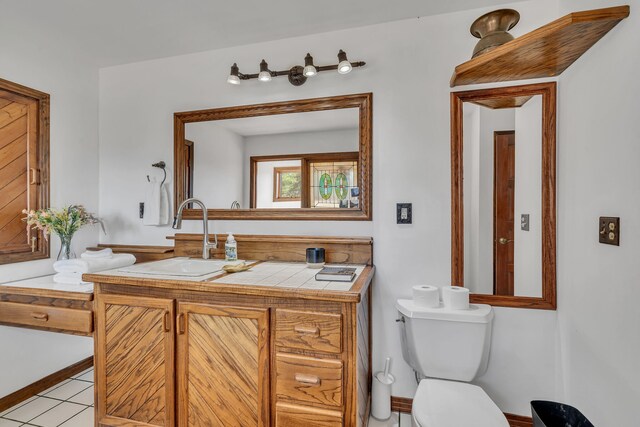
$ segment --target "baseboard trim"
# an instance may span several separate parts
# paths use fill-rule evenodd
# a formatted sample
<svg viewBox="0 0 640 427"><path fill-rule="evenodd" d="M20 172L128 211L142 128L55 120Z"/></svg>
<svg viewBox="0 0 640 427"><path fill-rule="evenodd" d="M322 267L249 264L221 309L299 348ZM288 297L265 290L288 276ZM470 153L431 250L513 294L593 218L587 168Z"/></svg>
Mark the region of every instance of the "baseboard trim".
<svg viewBox="0 0 640 427"><path fill-rule="evenodd" d="M412 398L408 398L402 397L391 396L391 410L395 412L411 413L411 411L413 400Z"/></svg>
<svg viewBox="0 0 640 427"><path fill-rule="evenodd" d="M79 373L93 366L93 355L74 364L55 372L4 397L0 398L0 413L57 384L62 381Z"/></svg>
<svg viewBox="0 0 640 427"><path fill-rule="evenodd" d="M511 427L533 427L533 422L531 417L522 416L508 413L504 413L504 414L508 421Z"/></svg>
<svg viewBox="0 0 640 427"><path fill-rule="evenodd" d="M395 412L410 413L412 407L413 399L409 398L392 396L391 399L391 410ZM532 418L508 413L504 413L511 427L533 427Z"/></svg>

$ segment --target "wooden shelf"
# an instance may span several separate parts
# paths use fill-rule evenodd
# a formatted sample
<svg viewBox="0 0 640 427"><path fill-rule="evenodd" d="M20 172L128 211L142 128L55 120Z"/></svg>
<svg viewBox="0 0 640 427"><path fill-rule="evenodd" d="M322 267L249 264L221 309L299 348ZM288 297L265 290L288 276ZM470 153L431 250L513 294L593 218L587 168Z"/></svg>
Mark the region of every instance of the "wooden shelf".
<svg viewBox="0 0 640 427"><path fill-rule="evenodd" d="M572 13L468 61L456 67L450 82L451 87L473 84L551 77L559 75L601 38L621 21L629 16L629 5Z"/></svg>
<svg viewBox="0 0 640 427"><path fill-rule="evenodd" d="M503 97L482 99L470 101L468 102L493 109L497 109L518 108L522 106L534 96L512 96L510 97Z"/></svg>

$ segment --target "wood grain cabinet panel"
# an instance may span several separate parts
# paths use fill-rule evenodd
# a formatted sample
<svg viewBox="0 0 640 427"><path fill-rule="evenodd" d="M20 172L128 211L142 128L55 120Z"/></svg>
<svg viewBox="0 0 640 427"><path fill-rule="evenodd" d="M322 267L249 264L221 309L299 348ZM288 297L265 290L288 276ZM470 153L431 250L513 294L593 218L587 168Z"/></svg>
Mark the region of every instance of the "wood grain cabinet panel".
<svg viewBox="0 0 640 427"><path fill-rule="evenodd" d="M343 427L341 412L309 407L304 407L296 405L281 403L276 404L276 427Z"/></svg>
<svg viewBox="0 0 640 427"><path fill-rule="evenodd" d="M338 354L342 352L341 343L342 337L341 333L342 325L341 314L317 313L278 309L276 312L276 332L275 342L277 347L282 348L295 348L299 349L332 353Z"/></svg>
<svg viewBox="0 0 640 427"><path fill-rule="evenodd" d="M343 405L343 387L342 383L343 375L342 362L337 360L318 359L310 357L278 353L276 357L276 392L278 400L291 400L303 403L308 403L339 407Z"/></svg>
<svg viewBox="0 0 640 427"><path fill-rule="evenodd" d="M46 306L9 302L0 302L0 323L13 325L33 327L34 328L55 331L68 332L81 335L90 335L93 331L93 316L91 310L81 310L66 308Z"/></svg>
<svg viewBox="0 0 640 427"><path fill-rule="evenodd" d="M179 383L178 412L179 426L191 426L260 427L269 425L269 309L240 308L198 304L178 303L178 379Z"/></svg>
<svg viewBox="0 0 640 427"><path fill-rule="evenodd" d="M175 342L172 322L174 311L174 301L170 299L162 299L139 297L133 298L116 295L98 295L96 302L96 380L97 392L96 411L99 425L110 426L174 426L174 346Z"/></svg>
<svg viewBox="0 0 640 427"><path fill-rule="evenodd" d="M49 195L49 95L44 93L0 78L0 264L6 264L48 258L49 254L49 243L38 230L29 230L25 227L23 209L34 210L48 207Z"/></svg>

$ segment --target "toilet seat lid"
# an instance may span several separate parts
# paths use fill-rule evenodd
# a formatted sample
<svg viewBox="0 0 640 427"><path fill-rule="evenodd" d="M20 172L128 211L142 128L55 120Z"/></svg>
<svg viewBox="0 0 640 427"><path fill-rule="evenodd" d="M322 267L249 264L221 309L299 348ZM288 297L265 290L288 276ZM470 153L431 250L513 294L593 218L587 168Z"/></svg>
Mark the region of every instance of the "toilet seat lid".
<svg viewBox="0 0 640 427"><path fill-rule="evenodd" d="M480 387L467 383L453 381L433 379L426 379L421 381L413 401L412 412L416 421L423 427L458 427L463 426L486 427L510 427L504 415L496 405Z"/></svg>

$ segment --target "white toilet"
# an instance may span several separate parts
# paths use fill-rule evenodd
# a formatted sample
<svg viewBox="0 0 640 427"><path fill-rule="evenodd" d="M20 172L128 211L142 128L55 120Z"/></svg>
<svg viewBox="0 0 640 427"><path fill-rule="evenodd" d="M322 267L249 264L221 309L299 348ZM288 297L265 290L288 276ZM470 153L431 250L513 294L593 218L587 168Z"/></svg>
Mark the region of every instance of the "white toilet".
<svg viewBox="0 0 640 427"><path fill-rule="evenodd" d="M416 372L419 376L427 378L421 380L413 400L412 417L414 427L509 427L507 420L498 407L480 387L470 384L471 381L485 372L488 364L493 316L492 306L480 304L471 304L469 310L451 310L443 308L426 308L414 305L413 300L401 300L395 304L400 316L402 347L404 359Z"/></svg>

